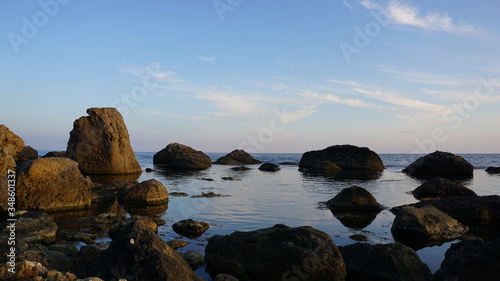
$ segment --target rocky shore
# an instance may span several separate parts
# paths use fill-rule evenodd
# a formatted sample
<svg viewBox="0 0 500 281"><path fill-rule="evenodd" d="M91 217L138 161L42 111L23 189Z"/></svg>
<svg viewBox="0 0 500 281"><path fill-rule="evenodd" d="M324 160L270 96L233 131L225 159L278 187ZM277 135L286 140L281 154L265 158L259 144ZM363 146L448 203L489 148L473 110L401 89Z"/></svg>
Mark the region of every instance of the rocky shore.
<svg viewBox="0 0 500 281"><path fill-rule="evenodd" d="M230 196L211 192L198 195L170 191L157 179L136 182L142 170L130 145L128 131L121 115L115 108L89 108L86 116L75 120L66 151L52 152L42 157L6 126L0 125L0 165L1 175L0 212L2 216L0 236L0 280L204 280L194 271L203 265L214 280L500 280L500 239L495 235L486 241L476 236L477 229L500 229L500 195L479 196L456 180L473 178L473 166L463 158L450 153L437 151L420 158L401 171L423 183L411 193L419 202L389 209L396 216L390 230L395 242L386 244L358 243L339 247L331 236L310 226L291 227L280 224L251 231L238 231L224 235L212 235L210 224L190 218L168 223L157 215L167 212L170 197L185 197L190 200ZM380 157L370 149L351 145L334 145L323 149L304 153L297 168L306 176L321 177L333 181L352 180L363 181L379 178L385 167ZM177 143L171 143L154 155L155 170L196 171L209 169L213 165L232 165L227 168L237 175L251 169L243 165L258 165L259 172L270 178L284 171L275 163L263 163L242 150L235 150L213 162L202 151ZM352 229L361 229L369 225L380 212L388 209L377 201L377 196L361 186L353 185L340 191L324 204L341 223ZM459 241L449 249L440 269L433 275L415 252L421 248L446 242ZM191 238L209 235L204 254L195 251L177 252L187 244L182 238ZM15 208L8 204L9 169L16 174ZM179 235L178 239L167 241L158 233L158 227L167 224ZM15 245L9 244L12 228L7 218L15 219ZM78 231L61 230L61 221L79 226ZM494 175L499 169L491 166L486 172ZM225 176L224 181L236 180ZM204 178L207 183L214 179Z"/></svg>

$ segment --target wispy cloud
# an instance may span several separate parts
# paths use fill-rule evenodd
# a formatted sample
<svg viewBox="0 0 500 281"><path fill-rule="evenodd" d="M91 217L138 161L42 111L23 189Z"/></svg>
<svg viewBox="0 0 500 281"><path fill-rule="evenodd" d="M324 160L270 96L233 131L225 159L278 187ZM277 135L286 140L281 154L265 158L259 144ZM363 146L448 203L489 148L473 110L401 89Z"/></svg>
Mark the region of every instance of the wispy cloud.
<svg viewBox="0 0 500 281"><path fill-rule="evenodd" d="M325 81L328 82L340 85L347 86L360 87L364 87L364 85L360 83L358 83L352 80L342 80L336 79L329 77L331 78L326 78Z"/></svg>
<svg viewBox="0 0 500 281"><path fill-rule="evenodd" d="M119 69L122 72L131 74L141 79L149 76L153 78L158 82L181 83L186 82L178 74L170 70L164 70L160 69L160 62L154 62L147 66L135 66L127 63L123 63L124 66Z"/></svg>
<svg viewBox="0 0 500 281"><path fill-rule="evenodd" d="M258 97L252 96L246 96L232 93L218 92L214 90L205 93L197 94L196 98L204 100L213 102L215 103L215 107L221 111L217 112L217 115L224 116L250 116L258 113L261 109L257 104Z"/></svg>
<svg viewBox="0 0 500 281"><path fill-rule="evenodd" d="M457 23L445 12L429 12L423 15L418 8L410 5L410 4L399 1L391 1L385 4L380 4L372 0L362 0L358 2L367 9L372 10L378 10L384 12L392 24L403 26L408 26L428 30L446 32L471 36L487 38L488 37L484 31L475 27L471 24L462 22Z"/></svg>
<svg viewBox="0 0 500 281"><path fill-rule="evenodd" d="M150 115L165 116L171 118L188 120L195 121L206 121L207 119L208 118L204 116L192 115L186 115L186 116L173 113L160 112L154 111L140 110L136 112Z"/></svg>
<svg viewBox="0 0 500 281"><path fill-rule="evenodd" d="M393 67L384 65L379 67L379 71L396 75L405 80L416 83L423 84L433 85L452 86L462 86L473 85L478 82L476 82L469 79L464 79L460 77L455 77L438 75L434 74L424 73L416 71L400 71Z"/></svg>
<svg viewBox="0 0 500 281"><path fill-rule="evenodd" d="M373 109L377 110L382 109L382 107L377 105L371 104L359 99L346 99L330 94L321 94L306 90L300 94L301 96L306 97L311 99L315 99L320 101L325 102L341 104L349 106L354 107L369 109Z"/></svg>
<svg viewBox="0 0 500 281"><path fill-rule="evenodd" d="M282 121L287 123L294 122L298 121L317 112L317 105L311 105L309 106L304 106L296 110L292 111L285 111L283 115L282 113L281 119Z"/></svg>
<svg viewBox="0 0 500 281"><path fill-rule="evenodd" d="M217 60L217 58L213 57L197 56L198 59L205 62L213 62Z"/></svg>

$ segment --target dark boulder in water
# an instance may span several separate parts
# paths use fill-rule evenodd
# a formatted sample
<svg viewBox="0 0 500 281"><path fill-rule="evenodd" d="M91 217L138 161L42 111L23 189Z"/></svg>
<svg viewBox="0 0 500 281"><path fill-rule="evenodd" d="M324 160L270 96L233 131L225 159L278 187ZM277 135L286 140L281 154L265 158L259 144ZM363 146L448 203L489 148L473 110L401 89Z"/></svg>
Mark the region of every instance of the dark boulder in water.
<svg viewBox="0 0 500 281"><path fill-rule="evenodd" d="M429 179L435 177L442 177L452 179L467 179L473 177L473 166L468 161L461 157L447 152L437 151L422 157L421 157L404 169L403 172L414 177L424 179Z"/></svg>
<svg viewBox="0 0 500 281"><path fill-rule="evenodd" d="M181 235L188 237L197 237L201 235L208 230L210 226L209 225L208 223L196 221L191 219L186 219L188 220L183 220L173 224L172 227L175 232Z"/></svg>
<svg viewBox="0 0 500 281"><path fill-rule="evenodd" d="M331 199L326 203L329 209L334 210L359 211L381 211L383 208L383 206L377 202L377 201L370 192L363 188L358 186L354 186L352 187L346 188L339 192L335 197Z"/></svg>
<svg viewBox="0 0 500 281"><path fill-rule="evenodd" d="M347 276L346 281L368 280L373 281L401 280L424 281L431 281L432 275L428 267L422 262L417 254L410 248L398 243L372 245L365 243L356 243L347 246L339 247L347 268Z"/></svg>
<svg viewBox="0 0 500 281"><path fill-rule="evenodd" d="M492 174L499 174L500 172L500 167L488 167L486 170L487 173Z"/></svg>
<svg viewBox="0 0 500 281"><path fill-rule="evenodd" d="M262 163L261 161L257 160L252 156L243 150L233 150L233 151L226 155L218 159L214 164L229 165L237 165L254 164L258 164Z"/></svg>
<svg viewBox="0 0 500 281"><path fill-rule="evenodd" d="M275 164L271 163L263 163L258 169L262 171L271 172L275 172L280 170L279 166Z"/></svg>
<svg viewBox="0 0 500 281"><path fill-rule="evenodd" d="M188 146L177 143L171 143L163 149L155 154L152 162L156 165L161 165L166 168L180 170L204 170L209 168L213 164L210 158L202 152L194 149Z"/></svg>
<svg viewBox="0 0 500 281"><path fill-rule="evenodd" d="M160 182L154 179L151 179L137 184L127 189L121 197L123 203L128 205L137 206L148 206L159 205L164 204L168 202L168 192L165 186Z"/></svg>
<svg viewBox="0 0 500 281"><path fill-rule="evenodd" d="M242 281L249 281L258 280L263 281L286 280L299 280L300 276L307 276L309 281L338 280L345 280L346 275L345 266L341 254L330 236L311 227L301 227L291 228L284 225L275 225L274 227L245 232L235 232L230 235L223 236L219 235L210 238L206 250L205 260L207 264L207 271L213 278L218 274L222 273L229 274Z"/></svg>
<svg viewBox="0 0 500 281"><path fill-rule="evenodd" d="M351 145L335 145L321 150L315 151L311 151L304 153L299 163L299 167L308 169L318 164L325 162L331 162L343 169L350 170L348 169L359 170L376 170L380 171L384 169L383 163L379 156L376 153L365 147L359 147Z"/></svg>
<svg viewBox="0 0 500 281"><path fill-rule="evenodd" d="M411 192L415 198L422 200L423 199L437 199L449 197L460 196L478 196L475 192L471 190L459 183L445 178L441 178L437 177L430 180L421 185Z"/></svg>

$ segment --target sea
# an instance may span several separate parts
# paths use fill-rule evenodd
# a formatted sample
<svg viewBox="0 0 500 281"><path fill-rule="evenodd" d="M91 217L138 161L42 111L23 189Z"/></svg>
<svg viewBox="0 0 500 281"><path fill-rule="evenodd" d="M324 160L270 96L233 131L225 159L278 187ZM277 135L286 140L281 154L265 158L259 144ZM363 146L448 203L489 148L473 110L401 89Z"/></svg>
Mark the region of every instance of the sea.
<svg viewBox="0 0 500 281"><path fill-rule="evenodd" d="M357 242L348 237L354 234L362 234L370 240L366 243L394 243L390 230L395 216L388 210L396 206L418 202L410 192L424 182L408 176L400 171L423 155L413 154L379 154L386 168L378 178L366 180L350 180L306 175L299 171L297 165L280 165L281 170L277 172L265 172L258 170L259 165L244 165L251 169L247 171L234 171L230 169L235 166L215 165L204 171L177 173L167 172L153 165L154 152L139 152L135 154L143 169L152 168L154 172L143 172L137 180L144 181L153 178L162 182L170 192L186 192L188 197L170 197L167 209L153 210L150 214L168 222L159 228L159 234L165 241L179 239L179 235L172 230L172 224L185 219L192 219L209 223L210 229L197 239L180 238L190 244L177 251L183 252L194 250L203 254L209 238L215 235L225 235L238 231L249 231L284 224L291 227L310 226L329 234L339 247ZM380 212L372 221L362 225L344 224L323 204L343 189L355 185L367 189L386 209ZM500 166L500 154L462 154L475 168L473 178L460 182L480 195L500 195L500 175L489 174L485 172L485 167ZM433 273L439 269L447 249L457 240L438 245L421 249L416 252ZM258 153L252 155L261 162L277 163L288 162L299 163L302 154L286 153ZM190 198L194 195L198 195L212 191L223 196L214 198ZM211 280L203 267L196 271L201 277ZM226 153L206 153L214 161Z"/></svg>

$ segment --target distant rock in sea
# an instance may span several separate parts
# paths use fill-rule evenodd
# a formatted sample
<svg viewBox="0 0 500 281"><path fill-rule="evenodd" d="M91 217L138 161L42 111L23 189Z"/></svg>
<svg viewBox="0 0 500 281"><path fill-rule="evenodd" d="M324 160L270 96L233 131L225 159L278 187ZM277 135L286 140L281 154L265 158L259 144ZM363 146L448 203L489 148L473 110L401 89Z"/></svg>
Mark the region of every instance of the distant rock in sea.
<svg viewBox="0 0 500 281"><path fill-rule="evenodd" d="M461 157L448 152L437 151L422 157L421 157L404 169L403 172L411 176L422 179L427 179L435 177L442 177L452 179L467 179L473 177L473 170L474 168L468 161Z"/></svg>
<svg viewBox="0 0 500 281"><path fill-rule="evenodd" d="M207 169L211 166L212 162L210 158L202 152L185 145L177 143L171 143L163 149L155 154L153 158L153 163L156 165L161 165L165 167L165 168L183 170L203 170Z"/></svg>
<svg viewBox="0 0 500 281"><path fill-rule="evenodd" d="M123 118L116 108L89 108L87 111L88 116L81 117L74 122L73 129L70 133L70 137L67 147L67 156L79 163L79 167L82 172L88 174L132 174L141 173L142 170L137 160L130 144L128 131L124 122Z"/></svg>
<svg viewBox="0 0 500 281"><path fill-rule="evenodd" d="M237 165L254 164L258 164L262 163L261 161L257 160L252 156L243 150L233 150L233 151L214 162L214 164L227 165Z"/></svg>

